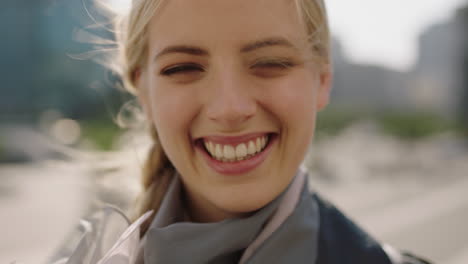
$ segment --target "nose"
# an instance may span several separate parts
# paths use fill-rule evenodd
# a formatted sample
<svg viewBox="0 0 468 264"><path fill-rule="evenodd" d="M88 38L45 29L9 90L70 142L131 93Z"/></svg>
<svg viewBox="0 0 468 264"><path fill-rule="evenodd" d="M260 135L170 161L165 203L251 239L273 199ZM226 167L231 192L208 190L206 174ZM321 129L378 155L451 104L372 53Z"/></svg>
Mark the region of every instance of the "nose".
<svg viewBox="0 0 468 264"><path fill-rule="evenodd" d="M209 86L211 86L209 90L210 92L206 105L205 105L208 118L224 129L232 130L239 129L244 125L254 116L257 110L257 104L251 88L249 85L248 81L244 80L241 74L237 74L233 72L224 71L212 77Z"/></svg>

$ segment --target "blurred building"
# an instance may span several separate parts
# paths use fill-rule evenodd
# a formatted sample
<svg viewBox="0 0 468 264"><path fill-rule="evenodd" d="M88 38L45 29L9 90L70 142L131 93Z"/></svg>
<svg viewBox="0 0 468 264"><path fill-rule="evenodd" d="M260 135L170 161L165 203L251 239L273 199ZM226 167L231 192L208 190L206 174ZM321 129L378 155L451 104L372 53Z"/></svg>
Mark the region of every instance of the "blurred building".
<svg viewBox="0 0 468 264"><path fill-rule="evenodd" d="M347 59L338 41L334 39L333 46L334 56L333 60L335 72L332 96L332 104L339 107L350 107L365 110L377 111L386 109L401 111L407 110L432 112L448 118L453 119L462 111L468 123L468 29L468 8L461 8L453 18L448 21L430 26L419 38L419 53L417 62L410 72L399 72L381 66L352 64Z"/></svg>
<svg viewBox="0 0 468 264"><path fill-rule="evenodd" d="M468 5L465 7L458 10L456 19L458 27L458 31L461 36L460 39L461 53L459 57L460 72L461 72L459 87L459 93L460 95L458 99L459 118L462 123L468 130Z"/></svg>
<svg viewBox="0 0 468 264"><path fill-rule="evenodd" d="M1 75L0 118L1 122L30 121L35 119L43 111L49 109L56 109L68 116L76 117L90 113L103 105L102 93L106 93L105 72L102 67L89 60L80 61L71 58L70 54L76 54L94 49L90 44L80 43L73 39L74 33L93 23L84 6L91 1L59 0L5 0L0 3L0 22L1 32L5 32L0 45L0 65ZM101 90L92 89L95 82L100 83Z"/></svg>
<svg viewBox="0 0 468 264"><path fill-rule="evenodd" d="M419 43L419 59L412 72L413 78L410 88L411 92L410 96L412 103L420 108L429 109L450 117L454 117L457 110L459 94L459 89L462 79L459 60L462 52L461 39L463 33L458 29L458 19L454 18L449 21L434 25L429 28L420 36Z"/></svg>
<svg viewBox="0 0 468 264"><path fill-rule="evenodd" d="M395 71L382 66L372 65L352 64L346 58L339 42L335 39L333 42L334 86L332 92L332 103L336 106L348 108L353 108L361 110L373 110L397 108L405 108L409 106L407 98L408 77L407 73Z"/></svg>
<svg viewBox="0 0 468 264"><path fill-rule="evenodd" d="M0 43L0 69L1 73L0 122L22 120L28 121L35 120L44 110L57 109L67 117L78 118L90 116L103 112L111 93L116 91L106 79L106 70L90 60L74 60L70 55L95 50L90 44L78 42L74 37L78 31L96 23L92 18L98 15L91 6L92 0L6 0L0 3L0 30L6 34ZM412 72L399 72L381 66L352 64L347 59L337 39L333 41L335 77L332 93L332 105L357 108L363 110L395 109L400 110L428 110L447 116L453 116L462 109L468 113L464 106L468 96L467 87L467 56L466 9L460 9L455 18L449 21L431 26L420 37L419 59ZM111 39L111 34L105 30L95 32ZM94 12L89 14L85 7Z"/></svg>

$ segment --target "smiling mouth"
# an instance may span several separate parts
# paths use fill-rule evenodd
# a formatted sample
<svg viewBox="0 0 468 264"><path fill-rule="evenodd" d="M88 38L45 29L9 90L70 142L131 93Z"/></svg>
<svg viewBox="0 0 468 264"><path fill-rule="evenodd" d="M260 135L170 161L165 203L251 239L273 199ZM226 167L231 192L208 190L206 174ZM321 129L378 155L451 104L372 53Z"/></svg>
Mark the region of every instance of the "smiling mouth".
<svg viewBox="0 0 468 264"><path fill-rule="evenodd" d="M225 163L230 163L242 161L251 159L262 153L266 149L270 142L274 134L265 134L239 143L233 144L223 144L219 142L215 142L208 139L199 139L199 146L212 158L218 161Z"/></svg>

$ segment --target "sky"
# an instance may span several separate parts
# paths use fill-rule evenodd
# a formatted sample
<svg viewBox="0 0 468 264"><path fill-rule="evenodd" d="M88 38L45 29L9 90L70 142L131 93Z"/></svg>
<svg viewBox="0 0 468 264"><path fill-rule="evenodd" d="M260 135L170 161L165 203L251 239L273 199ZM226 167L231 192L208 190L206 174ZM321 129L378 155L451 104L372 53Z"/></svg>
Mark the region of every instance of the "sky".
<svg viewBox="0 0 468 264"><path fill-rule="evenodd" d="M468 0L339 0L325 0L327 4L332 33L341 41L345 54L351 62L358 63L382 65L396 70L403 71L409 70L417 60L418 48L418 36L433 24L447 21L451 18L458 7L468 4ZM108 0L115 4L117 9L125 7L129 0Z"/></svg>
<svg viewBox="0 0 468 264"><path fill-rule="evenodd" d="M352 62L383 65L394 69L403 71L410 69L417 59L418 49L418 38L430 25L447 21L451 18L458 7L468 4L468 0L360 0L356 1L344 0L325 0L328 6L329 18L333 34L339 38L344 49L345 54Z"/></svg>

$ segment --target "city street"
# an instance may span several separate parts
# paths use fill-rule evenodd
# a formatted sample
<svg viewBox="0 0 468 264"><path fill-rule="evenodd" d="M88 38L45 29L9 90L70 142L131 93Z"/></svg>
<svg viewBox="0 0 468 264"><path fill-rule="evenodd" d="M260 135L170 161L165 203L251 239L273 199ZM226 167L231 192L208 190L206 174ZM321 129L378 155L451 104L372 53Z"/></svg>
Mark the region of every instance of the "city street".
<svg viewBox="0 0 468 264"><path fill-rule="evenodd" d="M423 256L437 263L456 264L468 264L468 229L466 225L468 221L468 177L440 186L427 187L421 182L419 187L410 183L406 185L402 183L397 184L389 182L372 183L368 182L364 183L338 187L324 187L322 193L343 210L376 238L400 249L406 249L417 255Z"/></svg>
<svg viewBox="0 0 468 264"><path fill-rule="evenodd" d="M92 193L89 178L83 169L76 166L72 167L53 163L39 163L41 164L17 165L0 165L0 224L2 228L0 243L0 263L5 264L15 263L36 264L45 263L46 259L63 243L67 235L78 222L83 215L89 205Z"/></svg>
<svg viewBox="0 0 468 264"><path fill-rule="evenodd" d="M443 148L438 140L411 146L412 153L402 145L390 143L385 138L369 135L358 129L314 146L321 157L318 161L322 166L309 165L311 172L310 187L332 202L378 239L399 248L404 249L442 264L464 264L468 263L468 180L468 155L464 152L454 152L453 147ZM138 146L128 147L129 152L108 156L107 166L104 158L101 166L88 162L41 162L10 165L6 164L0 165L0 219L3 230L0 242L0 263L18 263L31 264L44 263L59 249L79 220L93 208L97 197L125 208L138 190L139 167L144 159ZM400 153L405 153L406 170L396 158L401 157ZM361 151L362 155L354 155L366 146L375 153ZM338 176L330 172L339 169ZM140 146L149 145L142 140ZM375 169L366 171L366 166ZM413 161L419 166L412 166ZM323 176L328 171L329 177ZM339 146L335 149L332 144Z"/></svg>

